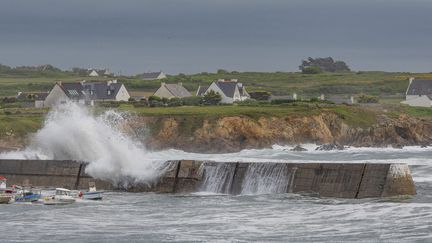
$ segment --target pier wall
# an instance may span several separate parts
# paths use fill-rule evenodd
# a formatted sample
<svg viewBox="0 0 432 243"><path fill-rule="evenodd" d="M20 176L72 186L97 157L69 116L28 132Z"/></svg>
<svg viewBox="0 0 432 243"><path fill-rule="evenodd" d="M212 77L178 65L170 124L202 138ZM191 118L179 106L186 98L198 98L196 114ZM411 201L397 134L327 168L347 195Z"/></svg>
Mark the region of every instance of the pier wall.
<svg viewBox="0 0 432 243"><path fill-rule="evenodd" d="M277 172L277 178L282 185L278 185L284 190L277 192L310 193L326 197L355 198L384 197L403 195L415 195L416 191L409 168L406 164L342 163L258 163L236 162L210 162L186 160L168 161L165 173L161 176L159 180L150 185L145 184L128 187L128 191L139 192L182 193L202 191L210 172L217 170L226 174L216 175L219 177L224 176L223 180L217 182L223 193L238 194L242 193L251 176L247 173L258 173L253 177L264 177L272 176ZM94 179L85 172L86 164L73 161L31 160L0 160L0 175L8 178L8 185L17 184L28 184L39 187L62 187L76 189L87 189L89 181L95 181L98 189L110 190L115 188L110 182Z"/></svg>

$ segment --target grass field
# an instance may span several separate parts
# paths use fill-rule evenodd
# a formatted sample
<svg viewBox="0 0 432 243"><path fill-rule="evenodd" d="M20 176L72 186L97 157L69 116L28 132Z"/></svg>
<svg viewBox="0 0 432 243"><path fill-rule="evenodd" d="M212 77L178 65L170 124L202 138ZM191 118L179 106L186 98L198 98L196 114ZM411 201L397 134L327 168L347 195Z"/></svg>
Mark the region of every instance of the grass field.
<svg viewBox="0 0 432 243"><path fill-rule="evenodd" d="M290 95L295 92L300 96L315 96L320 94L333 95L345 95L345 96L362 93L377 95L403 95L408 85L408 78L413 76L420 78L432 78L432 73L400 73L378 72L323 73L319 74L306 74L290 72L229 72L225 73L204 73L189 75L180 74L168 77L165 82L172 83L181 82L193 95L199 85L208 85L213 81L221 78L236 79L244 83L248 91L264 90L272 92L273 95ZM11 96L15 95L20 91L49 91L56 81L100 80L105 80L109 78L94 78L79 76L71 72L62 72L57 74L55 73L38 73L34 75L2 75L0 72L0 96ZM115 77L121 82L123 82L130 91L151 94L160 86L160 80L146 81L140 79L138 75L134 77Z"/></svg>

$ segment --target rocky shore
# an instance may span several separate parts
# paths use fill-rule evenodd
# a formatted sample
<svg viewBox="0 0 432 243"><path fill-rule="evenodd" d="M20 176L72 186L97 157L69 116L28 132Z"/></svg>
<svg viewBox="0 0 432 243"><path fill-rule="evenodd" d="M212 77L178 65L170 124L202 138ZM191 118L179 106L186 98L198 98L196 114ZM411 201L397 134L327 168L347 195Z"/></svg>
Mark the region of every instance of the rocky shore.
<svg viewBox="0 0 432 243"><path fill-rule="evenodd" d="M244 149L253 149L268 148L275 144L286 145L294 145L306 143L314 143L320 145L328 145L321 148L325 150L332 147L339 149L344 146L367 147L375 147L392 146L398 148L405 146L416 145L428 146L432 141L432 120L411 117L406 115L402 115L392 118L382 115L378 117L376 123L368 127L360 127L347 124L341 116L330 112L324 112L318 115L278 117L264 117L257 119L237 116L198 120L191 117L186 118L182 117L137 117L130 121L127 130L147 145L151 149L158 150L172 148L193 152L210 153L235 152Z"/></svg>

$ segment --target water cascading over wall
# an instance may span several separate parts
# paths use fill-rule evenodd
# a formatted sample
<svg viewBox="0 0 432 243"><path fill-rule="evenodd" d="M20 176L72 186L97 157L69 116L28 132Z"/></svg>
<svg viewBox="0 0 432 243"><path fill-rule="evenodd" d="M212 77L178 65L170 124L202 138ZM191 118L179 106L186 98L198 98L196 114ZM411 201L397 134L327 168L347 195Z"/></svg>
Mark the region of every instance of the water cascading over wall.
<svg viewBox="0 0 432 243"><path fill-rule="evenodd" d="M231 194L258 194L281 193L289 192L290 187L295 169L287 167L287 164L275 163L253 163L240 165L237 163L221 163L207 162L202 164L203 176L203 181L199 191L216 193Z"/></svg>

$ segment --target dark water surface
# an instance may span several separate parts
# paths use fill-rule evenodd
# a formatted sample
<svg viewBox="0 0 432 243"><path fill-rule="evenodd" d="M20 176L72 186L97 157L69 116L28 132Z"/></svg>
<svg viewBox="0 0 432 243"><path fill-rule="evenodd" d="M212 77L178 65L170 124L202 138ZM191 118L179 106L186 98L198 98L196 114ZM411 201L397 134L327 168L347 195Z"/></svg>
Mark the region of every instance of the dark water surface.
<svg viewBox="0 0 432 243"><path fill-rule="evenodd" d="M302 161L349 161L357 162L366 160L372 162L405 162L409 164L416 184L418 194L411 198L364 199L360 200L324 198L296 194L244 195L235 196L201 193L182 195L143 193L130 193L108 192L102 202L78 202L72 205L60 206L22 205L0 205L0 216L1 222L0 233L2 242L60 242L135 242L188 241L247 242L251 241L310 242L360 241L367 242L432 242L432 167L429 159L432 155L432 149L377 150L357 149L340 152L309 152L301 154L294 154L282 148L275 148L271 150L249 151L230 156L231 158L250 157L268 159L296 158Z"/></svg>

